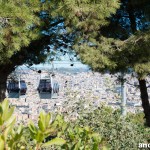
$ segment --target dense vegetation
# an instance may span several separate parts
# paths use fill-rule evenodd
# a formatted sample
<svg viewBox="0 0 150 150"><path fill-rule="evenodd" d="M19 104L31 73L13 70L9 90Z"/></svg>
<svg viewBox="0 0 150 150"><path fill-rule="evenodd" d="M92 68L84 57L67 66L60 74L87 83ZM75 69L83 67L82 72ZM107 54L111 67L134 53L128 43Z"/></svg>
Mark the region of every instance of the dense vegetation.
<svg viewBox="0 0 150 150"><path fill-rule="evenodd" d="M57 2L52 0L50 1L42 0L44 1L34 0L36 1L29 0L28 2L25 0L1 0L0 3L1 10L0 11L0 87L0 101L4 100L6 88L6 81L8 76L18 65L27 64L31 66L34 64L38 64L45 61L48 55L52 58L49 60L54 60L53 55L61 52L65 55L67 51L75 50L82 61L90 66L94 70L101 72L110 71L111 73L118 72L125 74L130 68L137 73L137 77L139 81L142 104L143 107L147 125L150 126L150 106L148 98L148 94L146 84L146 78L150 71L149 65L150 61L149 41L150 37L149 30L149 22L150 16L149 10L150 4L149 0L139 1L141 0L112 0L114 1L106 0L95 1L87 0L67 0L63 1L59 0Z"/></svg>
<svg viewBox="0 0 150 150"><path fill-rule="evenodd" d="M67 0L63 1L59 0L55 1L53 0L49 1L45 0L42 1L38 0L27 0L1 0L0 3L0 62L0 101L4 100L6 88L6 81L9 74L18 66L24 64L28 64L30 67L34 64L38 64L45 61L48 56L52 57L53 53L57 53L62 52L65 48L65 51L71 49L72 45L80 40L81 37L84 37L84 32L93 31L104 25L108 24L107 17L116 12L116 9L120 6L117 0L111 2L108 0L95 1L87 0ZM52 53L51 49L55 50Z"/></svg>
<svg viewBox="0 0 150 150"><path fill-rule="evenodd" d="M80 115L78 119L69 122L65 121L63 115L51 115L50 113L46 114L43 110L39 116L38 122L34 123L32 121L28 123L28 126L20 124L20 125L15 124L15 116L12 115L15 108L9 106L8 102L9 101L5 100L0 106L0 150L18 150L16 149L29 150L53 149L62 150L79 150L83 149L92 150L97 150L104 149L102 150L112 149L114 150L119 149L126 150L133 149L137 149L139 143L146 143L150 142L149 128L144 128L143 123L143 114L140 113L136 115L130 113L126 119L120 117L120 113L118 110L114 110L103 105L91 111L90 108L84 110L82 106L78 105Z"/></svg>
<svg viewBox="0 0 150 150"><path fill-rule="evenodd" d="M150 23L149 25L150 18L150 14L148 10L150 9L150 0L144 0L142 1L138 0L120 0L121 3L120 7L115 14L108 18L109 22L109 25L103 26L96 35L91 37L91 35L87 34L87 38L81 46L76 45L74 49L78 52L83 63L87 64L94 70L100 72L104 72L108 71L112 74L116 72L121 73L123 84L125 80L124 76L127 72L131 71L136 72L136 76L139 82L139 86L141 94L142 105L143 107L147 125L150 126L150 106L147 89L147 85L146 79L150 72L150 46L149 42L150 38Z"/></svg>

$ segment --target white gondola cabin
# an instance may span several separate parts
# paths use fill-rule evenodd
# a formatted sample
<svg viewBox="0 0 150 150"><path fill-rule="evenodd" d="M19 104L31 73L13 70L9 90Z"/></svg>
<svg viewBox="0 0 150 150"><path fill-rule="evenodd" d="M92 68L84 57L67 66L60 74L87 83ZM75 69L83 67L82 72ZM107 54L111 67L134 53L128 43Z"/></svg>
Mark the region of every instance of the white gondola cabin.
<svg viewBox="0 0 150 150"><path fill-rule="evenodd" d="M16 80L8 80L7 87L8 94L9 93L13 93L11 92L19 93L19 96L27 94L26 93L27 89L26 82L23 80L18 80L20 81Z"/></svg>
<svg viewBox="0 0 150 150"><path fill-rule="evenodd" d="M39 82L38 88L37 88L41 98L44 98L44 96L42 97L41 95L45 93L45 94L49 93L51 96L49 97L53 98L54 94L57 94L58 96L59 90L59 86L58 82L54 81L52 76L48 77L48 76L44 77L41 77L41 78Z"/></svg>

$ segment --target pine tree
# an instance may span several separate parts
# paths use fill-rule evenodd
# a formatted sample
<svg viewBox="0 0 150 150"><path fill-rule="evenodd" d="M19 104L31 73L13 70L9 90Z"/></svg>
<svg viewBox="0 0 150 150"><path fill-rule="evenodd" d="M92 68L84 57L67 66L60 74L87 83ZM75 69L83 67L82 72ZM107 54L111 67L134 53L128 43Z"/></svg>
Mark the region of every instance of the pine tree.
<svg viewBox="0 0 150 150"><path fill-rule="evenodd" d="M75 43L79 41L79 39L84 39L87 33L93 34L97 34L98 29L102 26L107 24L108 22L106 18L116 11L119 6L118 0L108 1L110 0L93 0L95 1L87 0L64 0L66 1L58 0L56 1L52 0L50 1L46 0L42 1L36 0L14 0L1 0L0 3L0 67L0 101L4 100L6 88L6 81L8 76L17 66L25 63L30 65L33 64L37 64L45 61L50 49L48 46L52 43L56 50L58 50L62 47L67 47L71 42L71 44ZM61 33L63 27L64 33Z"/></svg>
<svg viewBox="0 0 150 150"><path fill-rule="evenodd" d="M150 107L147 90L145 77L150 73L150 66L149 68L150 60L150 49L149 51L150 46L149 42L150 38L150 29L149 31L150 26L149 24L150 14L149 12L150 4L149 0L139 1L141 0L121 0L121 7L117 11L117 13L110 18L110 24L101 28L96 36L92 36L88 38L86 42L80 46L76 45L75 48L80 55L82 62L90 65L93 70L101 72L109 71L112 73L121 72L126 73L130 67L138 74L138 77L140 88L142 104L144 111L147 125L150 126Z"/></svg>

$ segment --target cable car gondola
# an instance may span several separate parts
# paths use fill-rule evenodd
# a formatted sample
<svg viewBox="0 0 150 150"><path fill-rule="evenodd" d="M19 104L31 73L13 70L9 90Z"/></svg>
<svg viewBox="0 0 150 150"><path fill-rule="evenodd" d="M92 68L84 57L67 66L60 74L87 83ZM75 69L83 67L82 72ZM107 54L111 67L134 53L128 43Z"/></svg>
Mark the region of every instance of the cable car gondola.
<svg viewBox="0 0 150 150"><path fill-rule="evenodd" d="M17 81L13 80L9 80L8 82L7 89L8 93L15 92L20 94L18 95L25 95L27 90L27 88L26 84L24 80Z"/></svg>
<svg viewBox="0 0 150 150"><path fill-rule="evenodd" d="M51 81L50 79L40 79L39 86L38 87L38 91L39 93L44 92L50 92L51 94L52 90Z"/></svg>
<svg viewBox="0 0 150 150"><path fill-rule="evenodd" d="M51 94L51 98L53 98L54 94L57 94L58 96L59 90L59 84L58 83L53 81L53 76L52 75L49 77L41 77L40 81L39 82L38 88L37 89L39 93L39 94L44 93L50 93Z"/></svg>

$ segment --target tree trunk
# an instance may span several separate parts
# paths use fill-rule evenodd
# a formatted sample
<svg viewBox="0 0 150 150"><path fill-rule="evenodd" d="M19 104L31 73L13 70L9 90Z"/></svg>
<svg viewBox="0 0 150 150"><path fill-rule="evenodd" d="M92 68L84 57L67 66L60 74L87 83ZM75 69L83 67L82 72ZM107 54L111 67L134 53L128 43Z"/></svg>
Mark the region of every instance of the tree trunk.
<svg viewBox="0 0 150 150"><path fill-rule="evenodd" d="M2 102L6 97L7 82L7 78L9 74L13 71L14 71L15 67L14 69L14 66L10 65L4 65L2 66L1 64L0 69L0 102Z"/></svg>
<svg viewBox="0 0 150 150"><path fill-rule="evenodd" d="M142 107L143 107L146 121L146 125L150 127L150 106L149 102L147 89L146 84L146 83L145 79L140 80L139 78L140 91L141 95ZM136 20L135 13L134 9L132 5L132 1L130 0L129 0L128 5L128 11L131 27L132 31L134 34L137 30L137 24Z"/></svg>
<svg viewBox="0 0 150 150"><path fill-rule="evenodd" d="M6 94L5 96L7 85L6 84L7 80L7 76L9 75L5 74L4 74L0 72L0 102L1 102L6 98Z"/></svg>
<svg viewBox="0 0 150 150"><path fill-rule="evenodd" d="M148 97L147 86L146 88L146 83L145 79L141 79L143 80L139 80L140 90L141 94L142 106L144 110L145 117L146 121L146 124L149 128L150 126L150 105Z"/></svg>

